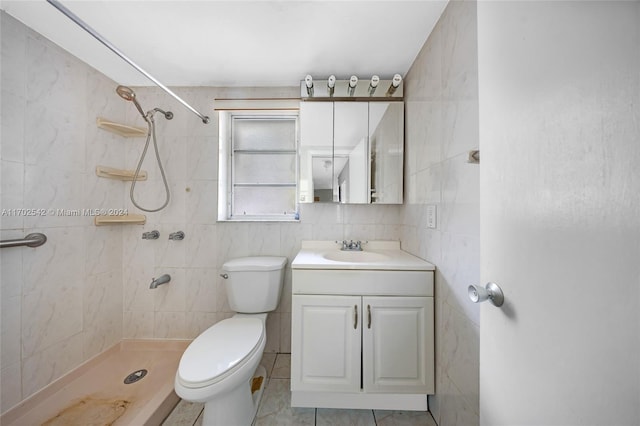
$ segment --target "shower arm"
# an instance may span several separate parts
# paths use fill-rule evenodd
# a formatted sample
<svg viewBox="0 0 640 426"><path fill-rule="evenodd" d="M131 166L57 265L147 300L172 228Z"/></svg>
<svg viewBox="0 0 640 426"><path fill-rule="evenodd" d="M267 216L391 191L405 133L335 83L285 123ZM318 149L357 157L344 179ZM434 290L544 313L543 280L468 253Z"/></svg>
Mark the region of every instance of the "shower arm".
<svg viewBox="0 0 640 426"><path fill-rule="evenodd" d="M121 51L110 42L98 33L81 19L63 5L57 0L47 0L47 2L53 6L87 32L122 59L178 101L184 106L198 116L204 124L208 124L210 122L210 118L202 114L190 105L171 90L143 69L129 58Z"/></svg>

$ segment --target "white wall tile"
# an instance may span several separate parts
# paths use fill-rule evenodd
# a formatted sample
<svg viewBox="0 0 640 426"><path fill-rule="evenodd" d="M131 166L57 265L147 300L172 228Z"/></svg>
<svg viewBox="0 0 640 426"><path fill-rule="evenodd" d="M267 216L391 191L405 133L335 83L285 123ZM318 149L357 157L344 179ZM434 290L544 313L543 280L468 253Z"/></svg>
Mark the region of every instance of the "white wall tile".
<svg viewBox="0 0 640 426"><path fill-rule="evenodd" d="M119 227L102 227L88 226L84 232L85 246L85 271L86 275L93 275L105 272L122 270L122 229ZM118 277L118 284L122 278Z"/></svg>
<svg viewBox="0 0 640 426"><path fill-rule="evenodd" d="M198 312L215 313L217 310L217 299L218 295L217 286L218 277L216 268L187 268L185 276L185 300L187 312Z"/></svg>
<svg viewBox="0 0 640 426"><path fill-rule="evenodd" d="M217 208L218 182L213 180L188 180L186 184L185 193L185 201L186 221L190 224L210 224L215 223L217 216Z"/></svg>
<svg viewBox="0 0 640 426"><path fill-rule="evenodd" d="M84 173L70 170L63 170L47 166L37 165L25 165L24 194L24 207L31 209L40 209L49 211L46 215L28 216L24 221L27 227L89 226L93 219L89 217L75 217L57 213L58 210L70 210L81 209L85 207L83 196L83 182L85 178Z"/></svg>
<svg viewBox="0 0 640 426"><path fill-rule="evenodd" d="M68 171L85 172L85 139L84 139L86 115L76 116L76 112L53 108L47 103L27 103L26 112L26 117L38 117L38 120L29 120L29 124L25 129L25 142L24 161L28 164Z"/></svg>
<svg viewBox="0 0 640 426"><path fill-rule="evenodd" d="M186 333L183 338L191 339L195 338L206 330L213 325L218 322L218 314L210 312L194 312L186 311Z"/></svg>
<svg viewBox="0 0 640 426"><path fill-rule="evenodd" d="M123 315L123 338L128 339L147 339L154 338L154 318L155 314L154 312L138 311L125 311Z"/></svg>
<svg viewBox="0 0 640 426"><path fill-rule="evenodd" d="M217 133L215 137L208 136L200 137L194 137L186 138L182 143L186 144L187 156L187 180L218 180L218 140Z"/></svg>
<svg viewBox="0 0 640 426"><path fill-rule="evenodd" d="M24 208L24 164L20 162L7 161L3 160L0 163L0 208L2 211L2 216L0 216L0 223L3 229L19 229L24 227L24 214L19 210L15 210ZM16 237L21 238L22 236Z"/></svg>
<svg viewBox="0 0 640 426"><path fill-rule="evenodd" d="M269 224L251 223L246 225L249 239L248 250L247 254L258 256L262 255L275 256L281 255L280 236L280 224Z"/></svg>
<svg viewBox="0 0 640 426"><path fill-rule="evenodd" d="M194 268L216 268L218 264L219 248L218 232L219 226L210 224L194 224L188 223L184 229L185 234L185 238L182 242L185 247L185 263L187 267Z"/></svg>
<svg viewBox="0 0 640 426"><path fill-rule="evenodd" d="M81 334L77 334L65 339L61 340L53 345L41 351L27 357L23 359L22 378L23 389L22 398L26 398L79 365L83 360L83 347Z"/></svg>
<svg viewBox="0 0 640 426"><path fill-rule="evenodd" d="M248 228L246 223L219 223L217 226L218 267L222 267L223 263L231 259L247 256L249 253L249 239Z"/></svg>
<svg viewBox="0 0 640 426"><path fill-rule="evenodd" d="M122 339L122 304L123 292L121 284L121 274L119 270L106 272L91 276L86 280L83 302L83 340L84 360L101 353Z"/></svg>
<svg viewBox="0 0 640 426"><path fill-rule="evenodd" d="M171 233L179 231L182 225L173 223L171 224L163 224L159 227L160 237L156 240L152 240L154 244L154 264L158 267L165 267L180 268L185 266L185 257L187 248L187 244L186 236L184 240L169 240L169 236Z"/></svg>
<svg viewBox="0 0 640 426"><path fill-rule="evenodd" d="M182 311L180 312L156 312L154 316L154 320L153 337L160 339L174 339L181 338L188 334L186 319L186 313Z"/></svg>
<svg viewBox="0 0 640 426"><path fill-rule="evenodd" d="M25 131L25 117L26 101L23 95L17 95L10 91L13 86L9 83L5 84L3 80L1 90L0 105L2 109L2 125L0 129L0 135L2 140L0 142L0 158L6 161L23 162L24 156L24 147L23 143ZM2 60L3 66L1 76L4 81L5 76L12 67L7 65L3 56Z"/></svg>
<svg viewBox="0 0 640 426"><path fill-rule="evenodd" d="M185 271L181 268L156 267L154 275L156 279L165 274L170 275L171 279L169 282L158 286L154 289L150 289L154 299L154 309L156 313L161 312L186 312L186 288Z"/></svg>
<svg viewBox="0 0 640 426"><path fill-rule="evenodd" d="M3 362L0 371L0 409L3 413L20 402L22 399L22 389L21 366L20 362L11 364Z"/></svg>
<svg viewBox="0 0 640 426"><path fill-rule="evenodd" d="M466 163L468 150L477 148L479 143L478 116L476 24L476 3L471 2L450 2L405 78L406 128L406 150L408 154L409 169L406 174L405 191L409 200L403 207L402 248L434 263L437 269L435 273L436 295L436 395L430 398L430 407L438 424L478 424L477 395L479 344L476 336L479 313L479 306L469 303L466 290L467 285L479 282L479 166ZM426 228L426 209L429 205L437 208L437 225L435 229Z"/></svg>
<svg viewBox="0 0 640 426"><path fill-rule="evenodd" d="M268 353L275 352L280 352L280 346L281 318L281 314L277 312L270 312L267 318L266 331L267 337L267 341L265 347L264 352Z"/></svg>
<svg viewBox="0 0 640 426"><path fill-rule="evenodd" d="M45 279L40 286L22 296L22 352L23 358L31 356L53 345L82 331L83 310L82 285L82 281Z"/></svg>
<svg viewBox="0 0 640 426"><path fill-rule="evenodd" d="M2 296L1 302L0 322L0 357L2 360L2 365L20 364L21 358L21 300L20 296L16 296L8 297Z"/></svg>
<svg viewBox="0 0 640 426"><path fill-rule="evenodd" d="M0 75L0 85L2 89L2 97L4 98L6 92L20 97L24 97L26 93L26 70L27 58L26 54L27 48L27 28L22 24L2 11L2 25L0 29L1 50L2 72ZM6 125L3 119L3 128ZM4 115L4 102L3 104L3 117Z"/></svg>
<svg viewBox="0 0 640 426"><path fill-rule="evenodd" d="M115 83L4 13L0 12L2 39L2 118L2 207L52 209L46 215L0 219L1 237L20 238L31 232L43 232L49 240L38 248L14 248L2 253L2 401L2 411L36 391L122 338L122 231L115 228L94 228L93 217L64 215L54 211L105 207L122 207L123 186L100 185L94 174L98 159L108 159L116 167L123 161L124 149L115 145L113 135L102 139L99 147L94 143L99 134L95 122L96 114L124 117L124 104L113 102Z"/></svg>

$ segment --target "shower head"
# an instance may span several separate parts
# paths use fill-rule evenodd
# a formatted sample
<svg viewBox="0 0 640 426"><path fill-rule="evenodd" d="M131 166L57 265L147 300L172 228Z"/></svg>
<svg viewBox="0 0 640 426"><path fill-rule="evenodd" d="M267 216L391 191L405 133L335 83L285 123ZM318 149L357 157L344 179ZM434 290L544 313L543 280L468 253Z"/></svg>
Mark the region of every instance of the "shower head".
<svg viewBox="0 0 640 426"><path fill-rule="evenodd" d="M167 120L171 120L173 117L173 113L170 111L165 111L159 108L154 108L154 110L152 111L159 112L164 115Z"/></svg>
<svg viewBox="0 0 640 426"><path fill-rule="evenodd" d="M130 88L126 86L119 85L116 89L117 94L121 97L127 101L132 101L144 119L147 120L146 116L142 108L138 102L137 103L135 92Z"/></svg>
<svg viewBox="0 0 640 426"><path fill-rule="evenodd" d="M128 101L132 101L134 100L136 96L134 91L130 88L126 86L119 85L116 89L117 94L124 99Z"/></svg>

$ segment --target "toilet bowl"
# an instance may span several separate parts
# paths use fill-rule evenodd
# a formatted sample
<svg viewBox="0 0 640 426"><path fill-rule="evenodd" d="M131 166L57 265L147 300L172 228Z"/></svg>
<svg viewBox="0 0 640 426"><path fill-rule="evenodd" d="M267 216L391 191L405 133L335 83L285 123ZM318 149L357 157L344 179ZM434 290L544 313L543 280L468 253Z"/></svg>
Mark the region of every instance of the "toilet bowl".
<svg viewBox="0 0 640 426"><path fill-rule="evenodd" d="M215 324L200 335L191 343L181 358L175 383L176 393L183 399L194 402L205 403L203 425L250 425L256 413L260 395L252 395L250 382L261 360L266 341L265 324L267 314L255 315L248 317L240 314Z"/></svg>
<svg viewBox="0 0 640 426"><path fill-rule="evenodd" d="M216 323L194 339L182 356L175 379L175 392L182 398L188 401L204 403L203 426L249 426L255 416L266 380L266 370L259 365L266 343L266 326L267 312L276 309L282 287L286 257L251 257L231 260L223 265L225 282L230 305L239 312L231 318ZM262 376L254 383L253 378Z"/></svg>

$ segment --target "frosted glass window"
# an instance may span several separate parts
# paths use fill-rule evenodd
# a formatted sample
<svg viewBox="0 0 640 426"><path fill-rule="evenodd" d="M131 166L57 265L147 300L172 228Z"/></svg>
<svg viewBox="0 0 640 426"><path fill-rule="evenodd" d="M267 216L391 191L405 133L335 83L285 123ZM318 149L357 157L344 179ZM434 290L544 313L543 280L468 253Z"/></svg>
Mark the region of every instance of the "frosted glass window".
<svg viewBox="0 0 640 426"><path fill-rule="evenodd" d="M219 113L220 123L220 182L225 182L224 212L219 206L219 220L294 220L298 219L297 208L298 157L297 153L298 133L298 111L225 111Z"/></svg>
<svg viewBox="0 0 640 426"><path fill-rule="evenodd" d="M236 184L258 184L281 183L295 183L296 175L296 157L295 153L274 153L270 154L254 153L236 153L235 158L236 169L235 170L235 179Z"/></svg>
<svg viewBox="0 0 640 426"><path fill-rule="evenodd" d="M290 119L262 119L258 118L248 119L238 118L234 120L234 145L235 149L243 150L245 149L252 150L256 149L263 150L295 150L295 134L296 130L295 121Z"/></svg>
<svg viewBox="0 0 640 426"><path fill-rule="evenodd" d="M232 215L239 219L252 216L290 216L295 214L296 206L296 192L295 188L287 187L273 187L269 188L259 187L235 187L233 210Z"/></svg>

